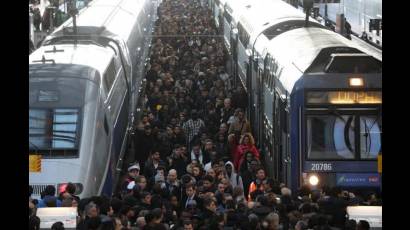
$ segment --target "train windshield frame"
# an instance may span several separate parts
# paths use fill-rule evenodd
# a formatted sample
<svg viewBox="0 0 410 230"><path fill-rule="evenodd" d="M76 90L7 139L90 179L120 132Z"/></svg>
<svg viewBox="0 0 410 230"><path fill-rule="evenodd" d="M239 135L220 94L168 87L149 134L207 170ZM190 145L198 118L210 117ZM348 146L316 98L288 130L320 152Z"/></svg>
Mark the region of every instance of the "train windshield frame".
<svg viewBox="0 0 410 230"><path fill-rule="evenodd" d="M65 157L77 157L79 154L79 148L81 137L81 130L82 112L79 107L70 107L46 108L36 107L29 109L29 154L43 155L43 156L48 158Z"/></svg>
<svg viewBox="0 0 410 230"><path fill-rule="evenodd" d="M350 96L344 97L342 101L332 101L336 103L324 103L331 101L329 97L325 99L316 97L316 101L308 96L316 94L332 92L337 92L336 90L318 91L309 90L305 92L306 103L304 116L305 155L305 160L323 160L346 161L376 161L378 155L381 151L382 143L382 131L381 104L378 100L379 95L381 101L381 91L377 91L353 92ZM344 90L338 90L341 92L351 92ZM358 94L360 94L362 99L358 99ZM315 103L308 103L313 101Z"/></svg>

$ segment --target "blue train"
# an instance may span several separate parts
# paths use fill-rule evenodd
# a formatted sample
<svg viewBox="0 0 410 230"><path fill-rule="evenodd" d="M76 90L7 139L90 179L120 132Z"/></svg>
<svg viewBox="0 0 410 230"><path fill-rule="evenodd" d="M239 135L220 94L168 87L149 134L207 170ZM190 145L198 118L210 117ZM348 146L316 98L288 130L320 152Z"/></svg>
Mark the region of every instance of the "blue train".
<svg viewBox="0 0 410 230"><path fill-rule="evenodd" d="M361 46L326 28L312 18L307 22L303 13L280 0L240 1L226 0L221 10L221 1L212 1L210 9L219 11L214 18L222 28L224 40L230 42L227 48L230 53L230 70L247 91L249 98L249 106L248 117L252 123L252 127L258 143L264 154L264 161L270 176L286 183L294 190L303 185L314 187L331 186L378 189L381 185L381 179L377 169L377 158L381 153L382 115L382 58L380 52Z"/></svg>

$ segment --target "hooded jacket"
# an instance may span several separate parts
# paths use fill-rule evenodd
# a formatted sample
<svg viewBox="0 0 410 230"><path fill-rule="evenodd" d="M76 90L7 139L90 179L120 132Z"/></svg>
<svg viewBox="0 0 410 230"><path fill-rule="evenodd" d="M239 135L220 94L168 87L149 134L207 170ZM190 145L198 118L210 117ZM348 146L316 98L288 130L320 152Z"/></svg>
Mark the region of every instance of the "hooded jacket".
<svg viewBox="0 0 410 230"><path fill-rule="evenodd" d="M232 188L236 188L234 187L239 186L244 192L243 182L241 176L235 172L235 169L233 163L231 161L227 161L225 164L225 168L228 163L232 168L232 172L230 176L230 178L228 174L227 177L229 177L231 185L232 185Z"/></svg>

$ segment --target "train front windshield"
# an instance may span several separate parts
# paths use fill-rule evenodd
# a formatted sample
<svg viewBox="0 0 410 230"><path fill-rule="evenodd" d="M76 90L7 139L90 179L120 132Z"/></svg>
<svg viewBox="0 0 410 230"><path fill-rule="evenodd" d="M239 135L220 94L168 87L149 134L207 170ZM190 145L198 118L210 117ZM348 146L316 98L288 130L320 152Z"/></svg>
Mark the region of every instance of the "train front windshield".
<svg viewBox="0 0 410 230"><path fill-rule="evenodd" d="M47 155L55 156L60 155L77 155L79 142L79 129L80 123L79 119L80 115L80 109L76 108L33 108L29 110L29 136L30 152L38 152Z"/></svg>
<svg viewBox="0 0 410 230"><path fill-rule="evenodd" d="M62 157L75 158L79 156L79 152L82 133L84 111L88 111L85 107L96 103L87 98L92 98L98 89L94 83L86 79L69 77L62 77L34 76L30 77L29 90L29 146L30 154L39 154L49 158Z"/></svg>
<svg viewBox="0 0 410 230"><path fill-rule="evenodd" d="M313 160L320 159L333 160L343 160L356 159L358 154L360 159L376 159L381 149L381 121L380 116L372 115L361 115L349 114L341 115L307 115L307 158Z"/></svg>
<svg viewBox="0 0 410 230"><path fill-rule="evenodd" d="M381 105L381 91L360 92L350 91L323 91L321 92L307 92L307 99L306 122L306 148L307 160L372 160L376 159L381 150L382 123L380 105Z"/></svg>

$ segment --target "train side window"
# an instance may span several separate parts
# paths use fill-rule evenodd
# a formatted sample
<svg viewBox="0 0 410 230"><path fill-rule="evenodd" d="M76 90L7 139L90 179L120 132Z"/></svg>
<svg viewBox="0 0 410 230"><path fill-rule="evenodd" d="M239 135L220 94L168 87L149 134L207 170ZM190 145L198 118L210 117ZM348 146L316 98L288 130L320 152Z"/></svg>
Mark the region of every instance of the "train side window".
<svg viewBox="0 0 410 230"><path fill-rule="evenodd" d="M118 49L118 47L114 42L110 41L109 44L108 44L110 48L112 48L115 54L114 62L115 66L116 71L117 70L121 69L121 66L120 53Z"/></svg>
<svg viewBox="0 0 410 230"><path fill-rule="evenodd" d="M275 91L274 86L274 84L275 78L273 74L270 75L270 80L269 85L270 89L274 92Z"/></svg>
<svg viewBox="0 0 410 230"><path fill-rule="evenodd" d="M111 89L115 79L116 74L116 70L114 62L114 59L112 59L104 74L103 79L104 77L104 81L106 88L106 89L108 93Z"/></svg>
<svg viewBox="0 0 410 230"><path fill-rule="evenodd" d="M240 42L242 43L245 48L246 48L249 42L250 36L246 31L242 25L240 24L242 23L238 23L238 33Z"/></svg>
<svg viewBox="0 0 410 230"><path fill-rule="evenodd" d="M108 126L109 127L108 125L107 116L104 116L104 130L107 135L108 135L109 130Z"/></svg>

